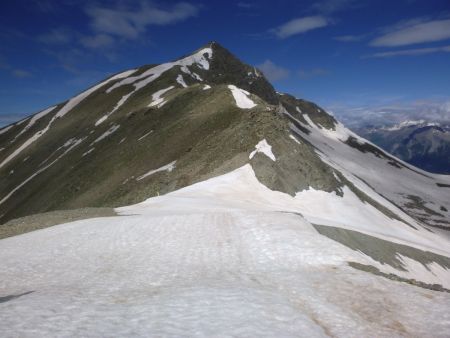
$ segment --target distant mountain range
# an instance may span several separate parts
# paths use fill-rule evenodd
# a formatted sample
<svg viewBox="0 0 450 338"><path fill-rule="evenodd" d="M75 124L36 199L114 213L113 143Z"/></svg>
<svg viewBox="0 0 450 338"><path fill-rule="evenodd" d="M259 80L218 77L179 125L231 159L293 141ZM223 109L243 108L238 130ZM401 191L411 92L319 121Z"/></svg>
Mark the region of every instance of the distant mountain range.
<svg viewBox="0 0 450 338"><path fill-rule="evenodd" d="M371 141L397 157L417 167L430 172L445 174L450 174L450 125L443 123L434 123L423 120L413 121L407 120L399 124L379 127L373 126L358 127L354 129L357 133Z"/></svg>

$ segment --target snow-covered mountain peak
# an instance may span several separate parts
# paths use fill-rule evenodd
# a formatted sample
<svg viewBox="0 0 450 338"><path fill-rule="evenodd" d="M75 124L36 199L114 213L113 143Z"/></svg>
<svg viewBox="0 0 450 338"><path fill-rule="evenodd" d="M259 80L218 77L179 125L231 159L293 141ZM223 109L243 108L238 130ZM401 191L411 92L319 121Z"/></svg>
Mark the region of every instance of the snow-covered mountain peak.
<svg viewBox="0 0 450 338"><path fill-rule="evenodd" d="M381 128L388 131L393 131L398 130L409 127L419 127L434 126L438 126L441 124L437 122L430 122L422 119L420 120L406 120L392 126Z"/></svg>

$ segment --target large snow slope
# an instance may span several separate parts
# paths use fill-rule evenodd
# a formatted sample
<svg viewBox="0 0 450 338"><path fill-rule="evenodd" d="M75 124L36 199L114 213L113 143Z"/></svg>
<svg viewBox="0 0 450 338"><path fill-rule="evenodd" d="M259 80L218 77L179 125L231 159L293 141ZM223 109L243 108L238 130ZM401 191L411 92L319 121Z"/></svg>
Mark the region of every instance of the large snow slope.
<svg viewBox="0 0 450 338"><path fill-rule="evenodd" d="M309 130L309 135L293 127L293 131L312 144L316 149L322 160L338 170L350 181L361 190L366 192L377 200L387 200L407 211L409 215L421 220L430 225L447 228L450 226L447 214L443 210L450 208L450 176L429 173L414 167L388 154L368 141L355 134L338 122L334 130L328 129L315 124L306 113L302 115L309 124L304 124L297 120L297 122ZM378 150L378 155L370 151L361 151L345 143L352 139L361 147L370 146ZM415 199L423 204L414 205Z"/></svg>
<svg viewBox="0 0 450 338"><path fill-rule="evenodd" d="M351 212L347 226L383 238L411 240L413 246L448 254L449 242L437 235L416 236L417 231L398 221L390 220L368 204L356 200L350 191L345 191L339 208L329 209L329 201L339 199L336 195L309 190L294 197L270 190L258 182L250 164L235 171L135 205L117 209L120 216L85 220L56 226L0 241L0 321L3 337L45 337L178 336L304 337L419 336L446 337L450 331L450 293L432 291L350 268L348 261L377 266L380 270L389 272L389 268L360 252L353 250L317 233L311 222L337 226L346 224L344 213ZM448 270L442 268L418 269L417 264L411 269L405 260L405 276L449 286ZM352 211L344 206L353 204Z"/></svg>

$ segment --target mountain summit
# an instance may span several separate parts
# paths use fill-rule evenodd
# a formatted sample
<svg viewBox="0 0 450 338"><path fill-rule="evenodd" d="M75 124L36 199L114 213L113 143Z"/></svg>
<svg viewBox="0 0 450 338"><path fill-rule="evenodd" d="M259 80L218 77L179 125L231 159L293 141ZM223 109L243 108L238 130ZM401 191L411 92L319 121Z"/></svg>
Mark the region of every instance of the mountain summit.
<svg viewBox="0 0 450 338"><path fill-rule="evenodd" d="M214 41L191 54L171 62L141 67L116 74L65 102L56 105L0 130L0 222L8 222L0 227L17 235L30 222L38 223L37 228L70 220L49 221L54 210L85 210L92 217L91 208L107 208L115 216L83 220L0 240L0 253L2 281L0 303L6 302L8 310L0 318L17 335L112 335L289 336L301 334L309 336L402 336L410 334L444 336L449 332L448 310L450 283L450 177L428 173L399 160L349 130L317 104L275 91L260 70L245 64Z"/></svg>
<svg viewBox="0 0 450 338"><path fill-rule="evenodd" d="M275 163L268 162L256 155L258 177L269 186L292 194L311 185L331 191L339 185L329 169L315 154L312 148L305 145L298 145L304 156L294 156L290 145L288 120L281 118L281 101L286 101L286 108L297 102L294 98L281 98L259 70L243 63L217 43L213 42L189 55L174 61L154 66L147 66L122 72L105 80L67 101L45 110L1 130L0 141L0 214L3 221L16 217L58 209L70 209L83 207L116 206L138 202L148 197L166 193L239 167L248 161L248 155L264 137L271 138L273 147L290 149ZM335 120L314 105L303 101L298 101L299 107L310 109L312 118L319 117L330 125ZM145 174L171 163L176 170L161 170L149 176Z"/></svg>

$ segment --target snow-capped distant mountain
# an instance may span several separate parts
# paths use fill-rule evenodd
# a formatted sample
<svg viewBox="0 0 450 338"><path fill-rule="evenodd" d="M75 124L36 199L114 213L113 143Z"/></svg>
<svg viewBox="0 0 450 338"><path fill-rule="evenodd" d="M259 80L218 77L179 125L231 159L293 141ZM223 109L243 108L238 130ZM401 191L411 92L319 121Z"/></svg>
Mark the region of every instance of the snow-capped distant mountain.
<svg viewBox="0 0 450 338"><path fill-rule="evenodd" d="M439 123L433 122L428 122L424 120L407 120L400 123L390 127L382 127L379 129L390 131L400 130L401 129L412 126L421 127L425 127L434 126L439 127L440 125Z"/></svg>
<svg viewBox="0 0 450 338"><path fill-rule="evenodd" d="M3 336L306 336L424 336L445 337L450 330L448 307L450 300L450 176L431 174L406 163L349 130L316 104L275 91L259 70L243 63L217 43L211 43L189 55L172 62L146 66L119 73L71 99L0 130L0 221L10 221L0 227L0 237L22 234L0 240L0 318Z"/></svg>
<svg viewBox="0 0 450 338"><path fill-rule="evenodd" d="M424 120L412 121L407 120L399 124L391 126L373 127L375 126L358 128L357 127L356 132L361 135L370 140L390 153L405 161L426 171L443 174L450 174L450 126L444 123L428 122Z"/></svg>

